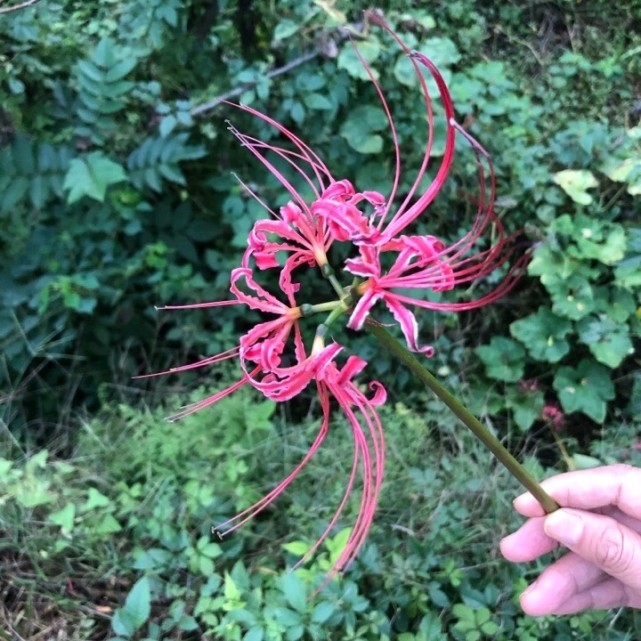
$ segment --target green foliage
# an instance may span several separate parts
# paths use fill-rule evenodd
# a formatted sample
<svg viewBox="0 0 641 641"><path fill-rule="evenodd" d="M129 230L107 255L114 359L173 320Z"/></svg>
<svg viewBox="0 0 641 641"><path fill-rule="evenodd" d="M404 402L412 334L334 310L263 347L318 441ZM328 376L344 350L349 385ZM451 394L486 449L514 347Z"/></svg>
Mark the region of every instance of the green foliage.
<svg viewBox="0 0 641 641"><path fill-rule="evenodd" d="M129 638L146 623L149 618L151 609L151 600L150 583L148 577L141 577L134 585L127 596L123 607L116 610L111 623L114 632L122 638Z"/></svg>
<svg viewBox="0 0 641 641"><path fill-rule="evenodd" d="M78 102L74 109L78 119L75 129L76 135L88 137L93 144L102 145L106 142L106 137L116 133L118 125L117 117L127 106L129 97L135 86L134 83L125 79L135 68L137 61L128 48L119 47L118 43L107 37L103 37L86 59L79 60L74 69ZM97 174L101 173L98 169Z"/></svg>
<svg viewBox="0 0 641 641"><path fill-rule="evenodd" d="M130 178L135 187L142 190L148 188L161 193L164 179L184 186L185 180L179 162L201 158L206 153L201 146L191 146L187 144L188 134L183 133L172 136L168 134L157 138L147 137L140 146L132 151L127 160L127 166Z"/></svg>
<svg viewBox="0 0 641 641"><path fill-rule="evenodd" d="M524 344L534 359L553 363L557 362L570 351L569 343L564 339L570 331L571 327L569 322L557 316L544 307L540 307L537 312L527 317L514 322L510 327L512 335Z"/></svg>
<svg viewBox="0 0 641 641"><path fill-rule="evenodd" d="M402 155L401 198L413 184L424 150L425 109L408 59L374 28L360 29L362 2L249 2L244 12L235 3L165 0L44 2L0 19L0 59L0 423L3 443L35 452L21 461L0 459L0 524L7 567L26 568L15 584L44 601L29 606L21 625L53 604L78 624L77 638L184 638L190 635L259 641L278 639L569 639L585 637L622 641L638 621L618 619L611 626L596 614L536 621L522 615L509 595L523 587L522 572L487 554L507 522L511 496L484 454L454 428L453 420L366 338L349 337L398 402L383 411L390 447L385 493L371 540L347 575L308 602L339 549L354 506L310 563L287 575L282 570L303 556L339 502L348 465L338 454L352 446L341 430L277 507L223 542L211 538L210 528L262 497L268 479L277 482L299 459L316 427L308 423L310 396L287 408L288 420L282 425L270 404L242 393L175 426L136 406L146 383L163 399L175 378L128 383L130 376L192 361L230 347L255 318L226 307L224 315L198 311L156 313L154 305L227 298L229 270L238 264L251 224L265 212L232 177L235 173L274 210L289 196L226 130L226 120L256 138L276 141L268 126L211 99L228 93L285 123L323 157L336 179L349 178L361 189L389 190L394 162L381 104L351 43L343 39L349 32L380 83L396 124ZM499 434L522 438L527 451L542 433L544 408L558 402L576 431L563 435L570 465L639 460L637 444L641 382L635 350L640 336L641 232L636 214L641 178L641 139L633 80L639 75L639 35L628 27L636 9L621 2L494 3L458 0L418 9L397 1L383 2L387 18L407 43L437 61L450 85L458 118L493 155L498 181L497 208L511 230L525 228L535 246L528 274L506 300L479 314L449 315L418 312L425 339L436 346L434 370L463 393ZM458 237L475 214L477 192L473 151L462 142L443 192L414 230L450 240ZM61 585L77 579L112 597L111 624L58 597ZM179 384L199 388L184 399L197 400L223 385L230 372L216 368L207 382L185 373ZM432 155L442 154L444 128L435 128ZM441 436L427 439L425 415ZM68 454L66 461L37 448ZM32 626L23 638L44 634Z"/></svg>
<svg viewBox="0 0 641 641"><path fill-rule="evenodd" d="M475 351L485 365L488 376L494 379L507 382L514 382L519 380L523 377L524 369L524 362L525 351L519 344L512 340L501 337L493 337L489 345L477 347Z"/></svg>
<svg viewBox="0 0 641 641"><path fill-rule="evenodd" d="M590 360L586 359L580 362L577 368L561 367L556 374L554 380L554 387L558 392L560 401L567 412L582 411L599 423L604 420L606 411L606 402L614 397L614 386L605 367L599 365Z"/></svg>
<svg viewBox="0 0 641 641"><path fill-rule="evenodd" d="M73 204L85 195L99 202L104 202L107 189L110 185L126 180L126 176L122 166L106 157L102 152L96 151L89 154L83 158L74 158L71 162L63 184L64 189L69 191L67 200L69 204Z"/></svg>
<svg viewBox="0 0 641 641"><path fill-rule="evenodd" d="M11 581L21 592L39 601L39 612L59 611L69 631L88 639L180 639L191 633L228 639L290 640L344 639L421 641L445 639L551 639L569 641L589 627L592 639L620 641L637 622L632 610L615 621L599 612L540 620L520 615L515 594L523 589L522 569L494 555L499 538L519 523L509 504L517 489L492 463L469 434L462 434L452 417L435 402L416 412L401 405L384 410L385 429L391 445L380 507L369 541L354 564L319 593L326 572L344 545L359 499L355 496L325 543L300 569L290 569L320 533L341 498L351 463L351 438L340 419L309 467L268 512L220 542L210 529L247 505L244 497L259 497L296 465L318 427L313 420L291 426L257 398L243 395L176 424L163 422L160 416L121 405L87 424L73 457L63 462L43 450L21 460L0 459L0 525L5 533L2 556L8 563L21 559ZM608 437L608 449L589 453L609 462L641 463L639 450L629 446L637 424ZM78 604L85 590L97 586L105 596L109 620L92 608L89 618ZM44 621L38 617L16 618L17 631L28 639ZM59 587L62 574L71 578L73 589L61 596ZM537 476L543 473L532 459L526 464ZM245 471L233 477L226 473L233 466ZM39 582L30 580L36 570Z"/></svg>
<svg viewBox="0 0 641 641"><path fill-rule="evenodd" d="M250 321L230 309L224 320L197 311L156 316L153 307L164 303L225 298L229 268L236 265L252 222L265 213L229 176L234 171L273 208L285 203L288 194L224 131L227 117L255 137L273 139L274 132L221 104L214 109L207 102L228 90L291 127L326 159L336 178L352 178L361 189L389 189L393 165L385 115L355 49L342 35L358 27L358 5L282 2L276 15L255 0L247 19L227 4L209 8L175 0L130 0L117 5L102 1L90 13L82 2L50 3L5 16L0 27L10 52L2 78L8 98L0 115L0 248L2 385L12 391L5 415L28 438L41 438L43 417L83 405L96 409L113 381L219 350ZM407 43L437 61L450 85L458 114L493 154L499 178L499 201L511 228L526 226L541 240L512 314L497 309L473 325L433 316L448 329L433 342L446 361L454 330L473 337L464 357L474 348L483 371L472 383L502 382L504 398L491 412L510 415L521 428L535 419L515 412L524 406L518 378L539 378L546 399L555 394L547 364L576 368L584 358L618 371L614 397L606 402L606 410L629 405L628 377L638 322L640 232L628 213L639 186L639 127L626 116L635 47L615 30L609 47L596 46L588 15L581 47L554 40L547 49L534 42L536 73L529 73L520 48L537 30L538 9L475 7L462 0L446 8L410 9L390 2L385 15ZM412 184L421 159L424 108L409 59L372 28L357 38L358 50L380 82L396 124L403 157L400 194ZM416 231L454 239L473 214L472 152L461 143L460 156L443 193ZM278 64L297 60L301 50L323 54L276 77L267 75ZM433 156L442 153L443 127L434 130ZM489 46L489 32L504 34L501 47ZM376 372L391 371L390 363L378 354ZM37 407L22 401L37 391L40 400ZM411 381L399 375L397 387L411 389ZM567 20L579 19L568 4ZM51 391L63 387L67 396Z"/></svg>
<svg viewBox="0 0 641 641"><path fill-rule="evenodd" d="M54 146L45 142L37 144L24 135L17 134L11 143L0 150L0 189L3 195L0 206L10 222L0 236L0 240L8 243L10 239L8 235L9 231L20 231L20 225L16 215L11 215L16 205L26 199L34 209L42 209L50 198L63 195L63 183L71 157L71 149L65 145ZM13 240L24 240L20 238Z"/></svg>

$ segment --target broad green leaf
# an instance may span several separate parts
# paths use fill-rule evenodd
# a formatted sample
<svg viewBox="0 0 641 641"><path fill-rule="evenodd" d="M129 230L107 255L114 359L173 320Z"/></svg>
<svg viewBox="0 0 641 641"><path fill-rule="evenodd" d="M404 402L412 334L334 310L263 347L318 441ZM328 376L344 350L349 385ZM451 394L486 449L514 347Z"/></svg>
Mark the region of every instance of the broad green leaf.
<svg viewBox="0 0 641 641"><path fill-rule="evenodd" d="M378 153L382 150L383 144L383 138L375 132L383 130L389 126L384 111L379 107L364 105L355 109L341 127L340 132L341 135L353 149L363 154L373 154Z"/></svg>
<svg viewBox="0 0 641 641"><path fill-rule="evenodd" d="M80 508L82 512L86 512L94 509L98 507L103 507L107 506L111 504L111 500L106 496L91 486L88 490L88 497L84 504Z"/></svg>
<svg viewBox="0 0 641 641"><path fill-rule="evenodd" d="M315 110L331 110L333 107L333 103L325 96L321 94L317 93L309 93L304 98L305 105L310 109Z"/></svg>
<svg viewBox="0 0 641 641"><path fill-rule="evenodd" d="M514 341L508 338L498 337L493 337L488 345L480 346L474 349L485 365L488 376L497 380L512 382L518 381L523 376L525 351L521 345Z"/></svg>
<svg viewBox="0 0 641 641"><path fill-rule="evenodd" d="M307 610L307 587L295 572L286 572L281 578L280 582L285 598L291 607L297 611L303 613Z"/></svg>
<svg viewBox="0 0 641 641"><path fill-rule="evenodd" d="M19 486L16 492L15 497L17 502L24 507L29 508L34 508L41 505L52 503L55 499L55 495L49 491L49 483L35 480L32 483Z"/></svg>
<svg viewBox="0 0 641 641"><path fill-rule="evenodd" d="M573 320L578 320L586 316L594 310L595 306L594 294L592 288L587 279L581 276L575 274L566 279L556 279L546 284L546 288L550 294L553 302L552 309L555 314Z"/></svg>
<svg viewBox="0 0 641 641"><path fill-rule="evenodd" d="M603 314L597 317L593 316L585 318L577 324L577 328L581 342L587 345L590 351L599 362L611 368L618 367L627 356L633 354L634 350L627 324L616 322Z"/></svg>
<svg viewBox="0 0 641 641"><path fill-rule="evenodd" d="M137 59L134 57L127 57L114 64L104 75L104 82L111 83L121 80L129 74L135 67L137 63Z"/></svg>
<svg viewBox="0 0 641 641"><path fill-rule="evenodd" d="M310 544L306 542L302 541L293 541L288 543L282 544L281 547L288 552L297 556L302 556L310 549Z"/></svg>
<svg viewBox="0 0 641 641"><path fill-rule="evenodd" d="M231 601L238 601L241 596L241 592L236 585L236 584L230 574L226 572L225 574L224 587L224 595L226 600Z"/></svg>
<svg viewBox="0 0 641 641"><path fill-rule="evenodd" d="M334 537L327 538L324 544L330 554L330 565L335 564L345 548L352 531L352 527L348 528L345 528L337 533Z"/></svg>
<svg viewBox="0 0 641 641"><path fill-rule="evenodd" d="M532 259L528 267L528 273L532 275L536 275L540 276L541 282L545 285L562 282L574 274L580 268L580 264L577 259L569 257L567 253L556 250L546 244L541 244L535 251Z"/></svg>
<svg viewBox="0 0 641 641"><path fill-rule="evenodd" d="M591 456L580 454L573 454L570 460L573 462L575 470L590 469L595 468L604 465L603 461L597 458Z"/></svg>
<svg viewBox="0 0 641 641"><path fill-rule="evenodd" d="M214 563L212 559L206 556L199 556L197 563L197 569L203 576L208 577L213 575L214 571Z"/></svg>
<svg viewBox="0 0 641 641"><path fill-rule="evenodd" d="M602 423L605 417L607 406L607 401L615 398L614 386L610 377L610 370L592 360L584 359L579 364L577 368L561 367L556 373L553 384L563 408L568 413L578 411L582 412L598 423Z"/></svg>
<svg viewBox="0 0 641 641"><path fill-rule="evenodd" d="M368 73L359 56L370 66L378 57L381 49L379 42L376 39L372 38L365 42L361 42L356 45L349 43L343 46L337 60L337 67L346 71L351 77L367 81L370 80ZM375 69L371 68L371 73L378 79L378 73Z"/></svg>
<svg viewBox="0 0 641 641"><path fill-rule="evenodd" d="M430 612L424 616L418 628L417 641L446 641L447 637L443 632L442 625L437 612Z"/></svg>
<svg viewBox="0 0 641 641"><path fill-rule="evenodd" d="M264 635L264 631L262 627L251 627L243 637L243 641L263 641Z"/></svg>
<svg viewBox="0 0 641 641"><path fill-rule="evenodd" d="M86 60L81 60L77 62L77 68L81 73L84 76L92 80L97 83L101 83L104 82L104 72L96 66L93 62Z"/></svg>
<svg viewBox="0 0 641 641"><path fill-rule="evenodd" d="M536 420L540 418L545 402L544 395L541 390L529 390L517 388L512 390L508 390L505 400L505 406L512 411L514 421L521 431L525 432L531 427Z"/></svg>
<svg viewBox="0 0 641 641"><path fill-rule="evenodd" d="M280 606L272 607L268 606L265 610L266 616L273 618L274 621L285 627L297 626L301 621L300 615L296 612L288 608Z"/></svg>
<svg viewBox="0 0 641 641"><path fill-rule="evenodd" d="M282 19L276 26L273 33L273 37L275 41L286 39L290 37L296 33L302 26L300 22L296 22L292 20L286 19Z"/></svg>
<svg viewBox="0 0 641 641"><path fill-rule="evenodd" d="M423 39L419 48L419 51L424 54L440 68L448 67L456 63L461 59L461 55L458 50L454 42L450 39L446 37L432 37Z"/></svg>
<svg viewBox="0 0 641 641"><path fill-rule="evenodd" d="M83 157L73 158L64 179L64 189L68 191L67 203L72 204L84 196L89 197L100 202L104 201L108 186L127 180L127 177L122 166L106 157L102 152L94 151Z"/></svg>
<svg viewBox="0 0 641 641"><path fill-rule="evenodd" d="M633 156L622 160L611 161L607 163L603 169L604 173L613 181L617 182L628 183L627 191L631 196L641 195L641 157L637 156Z"/></svg>
<svg viewBox="0 0 641 641"><path fill-rule="evenodd" d="M219 544L212 542L207 542L206 544L198 547L199 553L204 556L208 558L213 559L217 558L223 554L223 552ZM206 540L206 537L202 537Z"/></svg>
<svg viewBox="0 0 641 641"><path fill-rule="evenodd" d="M125 609L134 615L137 622L137 627L140 627L149 617L151 600L150 585L148 577L144 576L136 582L127 596L125 602Z"/></svg>
<svg viewBox="0 0 641 641"><path fill-rule="evenodd" d="M92 57L95 63L104 69L110 68L117 62L116 55L116 47L114 43L111 39L104 36L94 50Z"/></svg>
<svg viewBox="0 0 641 641"><path fill-rule="evenodd" d="M620 225L609 225L601 229L596 237L591 227L585 227L581 229L576 240L577 250L575 253L571 247L571 253L582 259L595 259L607 265L612 265L623 259L626 250L627 240L625 230Z"/></svg>
<svg viewBox="0 0 641 641"><path fill-rule="evenodd" d="M330 602L326 601L322 601L315 606L311 616L311 620L315 623L321 624L326 622L336 611L334 604Z"/></svg>
<svg viewBox="0 0 641 641"><path fill-rule="evenodd" d="M626 323L634 314L637 308L638 304L637 300L632 293L624 289L610 285L606 285L595 288L595 298L597 310L605 314L611 320L617 323Z"/></svg>
<svg viewBox="0 0 641 641"><path fill-rule="evenodd" d="M159 132L161 137L165 138L174 130L178 123L176 118L172 113L162 119L159 126Z"/></svg>
<svg viewBox="0 0 641 641"><path fill-rule="evenodd" d="M61 509L49 515L49 521L61 527L61 531L65 534L70 534L72 531L74 526L75 510L75 506L73 503L69 503Z"/></svg>
<svg viewBox="0 0 641 641"><path fill-rule="evenodd" d="M136 553L135 560L133 565L134 569L145 570L164 567L170 562L172 555L169 551L162 548L151 548L147 550L138 550Z"/></svg>
<svg viewBox="0 0 641 641"><path fill-rule="evenodd" d="M151 610L151 598L150 585L148 577L144 576L136 582L128 594L126 598L124 607L117 609L112 620L112 628L116 633L126 637L130 637L145 624L149 618Z"/></svg>
<svg viewBox="0 0 641 641"><path fill-rule="evenodd" d="M598 182L593 173L587 170L579 170L567 169L553 174L553 181L557 184L576 202L583 205L588 205L594 200L587 190L598 186Z"/></svg>
<svg viewBox="0 0 641 641"><path fill-rule="evenodd" d="M557 362L569 352L569 344L564 338L571 330L571 325L568 320L558 317L542 305L536 313L514 322L510 326L510 331L513 336L523 343L528 351L535 359L552 363Z"/></svg>
<svg viewBox="0 0 641 641"><path fill-rule="evenodd" d="M93 532L97 534L113 534L121 531L122 527L112 514L106 514L100 516L98 520L93 527Z"/></svg>

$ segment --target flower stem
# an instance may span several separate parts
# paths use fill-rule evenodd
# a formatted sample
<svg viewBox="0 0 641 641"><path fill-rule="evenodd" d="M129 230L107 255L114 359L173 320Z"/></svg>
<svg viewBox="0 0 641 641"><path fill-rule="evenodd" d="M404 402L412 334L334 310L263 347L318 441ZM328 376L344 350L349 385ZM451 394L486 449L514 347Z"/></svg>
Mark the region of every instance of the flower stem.
<svg viewBox="0 0 641 641"><path fill-rule="evenodd" d="M542 488L532 476L512 455L491 432L486 429L481 422L464 407L458 398L451 393L420 363L418 359L381 326L368 321L367 326L368 331L376 337L382 345L404 364L451 409L454 414L479 438L492 453L527 490L536 498L546 513L551 513L560 507Z"/></svg>
<svg viewBox="0 0 641 641"><path fill-rule="evenodd" d="M336 277L333 268L327 262L321 266L321 272L324 277L328 280L334 289L337 294L342 298L346 296L346 292Z"/></svg>
<svg viewBox="0 0 641 641"><path fill-rule="evenodd" d="M300 306L302 315L304 316L308 316L312 314L326 312L331 312L337 308L342 307L344 312L345 307L344 303L340 300L336 300L323 303L313 304L304 304Z"/></svg>

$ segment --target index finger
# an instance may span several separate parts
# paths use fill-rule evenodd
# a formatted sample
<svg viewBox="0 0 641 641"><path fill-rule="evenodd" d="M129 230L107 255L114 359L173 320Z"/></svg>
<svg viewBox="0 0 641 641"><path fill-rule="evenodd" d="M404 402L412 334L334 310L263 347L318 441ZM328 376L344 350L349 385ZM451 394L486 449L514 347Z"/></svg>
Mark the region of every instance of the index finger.
<svg viewBox="0 0 641 641"><path fill-rule="evenodd" d="M543 481L541 485L561 506L589 510L610 506L618 507L621 511L634 518L641 519L641 469L626 464L619 464L559 474ZM531 494L525 493L514 499L514 507L521 514L528 517L545 515L543 509Z"/></svg>

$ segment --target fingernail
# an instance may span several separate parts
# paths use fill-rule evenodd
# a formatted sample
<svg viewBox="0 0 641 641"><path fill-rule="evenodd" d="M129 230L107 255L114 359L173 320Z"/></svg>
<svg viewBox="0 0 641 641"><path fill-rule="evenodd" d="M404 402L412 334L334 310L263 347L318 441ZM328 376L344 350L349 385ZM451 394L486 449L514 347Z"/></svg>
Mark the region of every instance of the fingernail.
<svg viewBox="0 0 641 641"><path fill-rule="evenodd" d="M518 507L531 495L527 492L516 497L513 501L513 506L518 509Z"/></svg>
<svg viewBox="0 0 641 641"><path fill-rule="evenodd" d="M567 546L572 546L577 544L580 540L582 535L584 524L580 516L566 510L559 510L547 517L544 524L544 530L547 535Z"/></svg>

